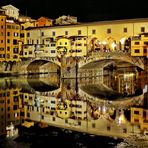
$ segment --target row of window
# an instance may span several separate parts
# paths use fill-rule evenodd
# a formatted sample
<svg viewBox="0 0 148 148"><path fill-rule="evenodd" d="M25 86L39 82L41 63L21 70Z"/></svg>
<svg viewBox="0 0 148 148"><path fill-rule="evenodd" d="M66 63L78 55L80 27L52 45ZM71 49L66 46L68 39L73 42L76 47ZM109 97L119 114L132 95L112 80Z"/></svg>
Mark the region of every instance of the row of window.
<svg viewBox="0 0 148 148"><path fill-rule="evenodd" d="M14 32L13 35L14 37L18 37L19 35L19 33ZM12 34L9 32L7 32L7 36L10 36Z"/></svg>
<svg viewBox="0 0 148 148"><path fill-rule="evenodd" d="M140 45L140 43L141 42L137 41L133 44L138 45ZM146 41L145 40L144 45L148 45L148 41Z"/></svg>
<svg viewBox="0 0 148 148"><path fill-rule="evenodd" d="M135 49L135 53L140 53L140 49ZM143 53L147 53L147 49L145 47L143 50Z"/></svg>
<svg viewBox="0 0 148 148"><path fill-rule="evenodd" d="M19 26L9 25L7 25L7 29L19 29Z"/></svg>
<svg viewBox="0 0 148 148"><path fill-rule="evenodd" d="M111 28L108 28L106 32L108 34L112 33L112 32ZM124 27L126 28L123 28L123 32L126 33L128 32L128 28ZM141 28L141 32L145 32L145 27L141 27L140 30ZM92 34L96 34L96 30L94 28L92 31ZM82 31L80 30L78 30L78 35L82 35ZM54 30L52 33L52 36L55 36L56 34L56 33ZM65 35L68 35L68 31L65 31ZM44 36L44 32L41 32L41 36ZM30 33L27 33L27 37L30 37Z"/></svg>

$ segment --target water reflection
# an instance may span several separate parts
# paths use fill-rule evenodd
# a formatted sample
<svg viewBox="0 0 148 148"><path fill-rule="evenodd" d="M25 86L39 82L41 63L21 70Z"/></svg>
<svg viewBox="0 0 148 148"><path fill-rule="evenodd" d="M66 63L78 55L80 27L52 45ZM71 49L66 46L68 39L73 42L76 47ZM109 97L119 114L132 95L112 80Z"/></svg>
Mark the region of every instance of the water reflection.
<svg viewBox="0 0 148 148"><path fill-rule="evenodd" d="M0 135L6 134L6 126L10 125L11 122L16 125L21 125L28 127L31 123L25 121L31 121L41 123L43 123L39 125L50 125L54 126L88 133L98 135L102 135L116 137L126 137L132 134L137 134L144 133L144 131L148 129L148 116L147 118L148 108L143 109L144 104L145 100L144 95L141 90L144 85L139 84L139 78L136 73L115 73L109 74L104 76L103 83L100 83L100 78L98 77L90 79L86 78L80 79L68 79L60 80L56 74L45 75L41 75L30 77L24 77L10 78L0 79L0 125Z"/></svg>

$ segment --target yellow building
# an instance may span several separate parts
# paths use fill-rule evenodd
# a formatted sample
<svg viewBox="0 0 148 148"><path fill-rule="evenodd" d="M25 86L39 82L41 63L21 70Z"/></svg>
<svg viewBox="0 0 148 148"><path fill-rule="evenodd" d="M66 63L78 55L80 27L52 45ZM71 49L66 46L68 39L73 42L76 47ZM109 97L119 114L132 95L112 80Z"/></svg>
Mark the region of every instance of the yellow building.
<svg viewBox="0 0 148 148"><path fill-rule="evenodd" d="M142 130L147 130L148 128L148 110L146 109L140 108L136 108L132 107L131 110L131 122L132 124L136 124L139 125Z"/></svg>
<svg viewBox="0 0 148 148"><path fill-rule="evenodd" d="M75 36L83 46L80 46L81 49L86 49L82 52L75 54L77 56L79 53L79 56L84 56L86 51L88 53L91 49L92 44L95 43L96 45L96 42L92 42L92 40L96 39L97 41L98 46L103 48L104 50L108 47L108 50L119 50L126 51L130 52L130 41L132 37L137 35L141 33L148 32L148 19L147 18L143 19L129 19L125 20L107 21L97 22L85 23L74 25L57 26L45 27L39 27L35 28L27 29L28 35L26 39L27 40L27 44L46 44L43 42L44 38L53 38L55 41L60 36L65 36L70 39L71 37ZM86 37L86 42L85 40L84 42L85 38L81 38L81 41L79 40L81 36ZM75 52L72 54L69 53L69 56L73 56ZM64 39L61 39L63 43L61 44L65 43ZM58 46L59 46L60 42L58 39ZM67 44L71 44L67 42L66 40ZM76 47L79 48L79 45ZM63 45L66 46L68 45Z"/></svg>
<svg viewBox="0 0 148 148"><path fill-rule="evenodd" d="M133 37L131 43L131 56L148 56L148 33L143 33L138 36Z"/></svg>
<svg viewBox="0 0 148 148"><path fill-rule="evenodd" d="M71 116L71 112L70 101L68 100L63 100L66 102L61 102L63 101L59 98L58 97L57 111L56 109L57 115L58 117L62 118L66 119L64 118L69 118Z"/></svg>

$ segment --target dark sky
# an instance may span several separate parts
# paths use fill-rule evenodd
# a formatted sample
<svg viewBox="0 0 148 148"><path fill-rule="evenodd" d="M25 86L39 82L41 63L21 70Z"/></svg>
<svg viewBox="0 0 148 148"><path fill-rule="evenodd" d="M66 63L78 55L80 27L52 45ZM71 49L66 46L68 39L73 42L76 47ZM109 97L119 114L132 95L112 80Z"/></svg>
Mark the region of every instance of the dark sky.
<svg viewBox="0 0 148 148"><path fill-rule="evenodd" d="M30 16L35 19L40 17L41 16L45 16L54 19L60 17L58 16L66 15L70 15L77 16L79 22L84 21L86 22L91 21L107 20L116 19L136 18L143 17L148 17L148 4L147 0L96 0L0 0L0 6L4 5L11 4L20 9L20 13L24 15L27 13L28 16Z"/></svg>

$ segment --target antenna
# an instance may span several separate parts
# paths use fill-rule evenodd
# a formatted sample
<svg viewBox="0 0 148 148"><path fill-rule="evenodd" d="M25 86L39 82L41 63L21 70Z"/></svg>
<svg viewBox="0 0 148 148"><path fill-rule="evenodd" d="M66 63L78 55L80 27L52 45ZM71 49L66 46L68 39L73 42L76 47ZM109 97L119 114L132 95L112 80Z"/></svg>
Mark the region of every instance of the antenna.
<svg viewBox="0 0 148 148"><path fill-rule="evenodd" d="M27 7L26 10L25 14L27 17L28 10L27 12Z"/></svg>

